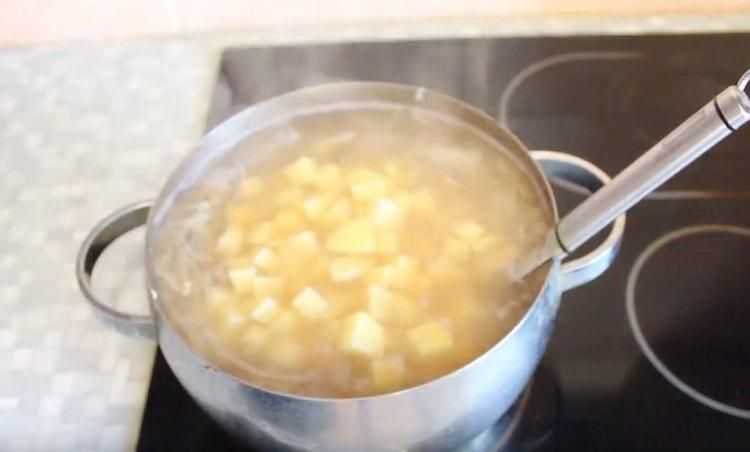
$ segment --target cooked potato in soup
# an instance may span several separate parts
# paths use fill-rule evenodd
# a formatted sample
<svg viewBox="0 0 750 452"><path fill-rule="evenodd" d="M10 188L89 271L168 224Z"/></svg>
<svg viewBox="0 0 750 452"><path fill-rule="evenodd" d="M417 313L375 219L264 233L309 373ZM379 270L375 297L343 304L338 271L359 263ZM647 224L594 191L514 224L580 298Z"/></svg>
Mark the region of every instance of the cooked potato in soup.
<svg viewBox="0 0 750 452"><path fill-rule="evenodd" d="M312 119L295 124L301 137L280 146L277 161L264 165L247 165L212 199L211 183L199 184L175 203L174 213L165 229L196 249L189 251L174 245L165 249L158 270L164 285L185 301L172 304L186 336L195 340L207 357L246 381L273 390L317 397L353 397L380 394L412 387L454 371L487 351L514 327L535 297L541 283L536 276L512 284L506 271L509 263L541 241L550 221L540 193L520 167L497 146L463 126L424 114L402 113L401 121L375 121L378 112L342 119L345 134L328 134ZM174 276L180 274L202 276L179 281ZM210 205L197 216L197 206Z"/></svg>

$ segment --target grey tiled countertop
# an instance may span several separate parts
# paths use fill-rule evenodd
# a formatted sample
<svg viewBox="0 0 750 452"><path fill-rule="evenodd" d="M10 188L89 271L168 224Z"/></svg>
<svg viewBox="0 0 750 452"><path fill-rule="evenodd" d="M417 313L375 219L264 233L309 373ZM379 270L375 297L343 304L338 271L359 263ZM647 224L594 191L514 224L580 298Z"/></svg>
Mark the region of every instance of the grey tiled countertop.
<svg viewBox="0 0 750 452"><path fill-rule="evenodd" d="M90 228L114 208L138 199L153 197L167 174L202 131L207 92L215 70L212 51L194 40L99 45L82 45L60 48L7 50L0 53L0 279L0 450L130 450L136 440L152 363L154 343L130 339L111 332L95 320L76 287L73 261L79 245ZM99 292L134 310L143 309L145 297L139 263L140 246L136 237L118 254L104 257L103 267L113 269L97 278Z"/></svg>
<svg viewBox="0 0 750 452"><path fill-rule="evenodd" d="M76 287L73 262L80 242L97 221L116 208L136 200L153 197L167 175L200 135L222 45L284 43L310 41L361 40L523 34L619 33L748 30L748 16L684 18L645 18L515 21L497 24L454 24L417 28L404 26L381 29L338 28L327 32L240 34L191 38L0 50L0 450L130 450L135 445L152 365L154 343L122 337L97 322ZM140 236L130 236L128 242L103 256L102 268L110 269L97 276L98 293L130 310L144 310L145 298L140 261Z"/></svg>

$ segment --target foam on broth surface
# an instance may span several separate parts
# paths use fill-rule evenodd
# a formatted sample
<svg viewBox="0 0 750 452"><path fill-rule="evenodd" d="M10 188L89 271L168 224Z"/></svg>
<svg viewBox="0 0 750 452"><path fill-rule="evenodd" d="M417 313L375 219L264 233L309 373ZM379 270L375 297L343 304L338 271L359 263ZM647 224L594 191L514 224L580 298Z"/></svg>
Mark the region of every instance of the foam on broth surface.
<svg viewBox="0 0 750 452"><path fill-rule="evenodd" d="M155 263L158 290L166 311L194 348L218 366L251 383L282 392L321 397L352 397L385 393L418 385L453 371L487 351L516 325L538 292L543 275L537 274L512 284L506 271L512 260L539 245L551 224L551 216L537 187L511 158L468 126L422 110L402 108L335 112L298 118L255 135L176 199L160 231Z"/></svg>

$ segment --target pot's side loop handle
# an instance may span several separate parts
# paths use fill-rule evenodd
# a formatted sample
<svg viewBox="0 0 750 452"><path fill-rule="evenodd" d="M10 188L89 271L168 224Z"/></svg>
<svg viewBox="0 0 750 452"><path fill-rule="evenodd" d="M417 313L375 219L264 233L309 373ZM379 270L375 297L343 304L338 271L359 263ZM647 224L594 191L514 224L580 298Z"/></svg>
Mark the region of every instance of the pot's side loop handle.
<svg viewBox="0 0 750 452"><path fill-rule="evenodd" d="M97 317L109 326L121 333L133 337L155 339L156 332L154 319L149 315L138 315L121 312L116 310L99 300L93 292L91 278L94 267L102 252L116 239L129 231L146 224L152 201L142 201L124 207L116 211L104 219L94 227L82 244L77 257L76 266L76 275L80 290L93 308Z"/></svg>
<svg viewBox="0 0 750 452"><path fill-rule="evenodd" d="M562 273L561 284L564 291L589 282L602 274L610 265L618 253L624 231L625 221L624 213L616 219L609 233L603 242L594 250L583 256L564 263L561 269ZM549 178L555 178L563 180L584 188L592 193L609 182L610 178L606 173L592 163L578 157L565 153L550 151L530 151L531 156L541 167Z"/></svg>

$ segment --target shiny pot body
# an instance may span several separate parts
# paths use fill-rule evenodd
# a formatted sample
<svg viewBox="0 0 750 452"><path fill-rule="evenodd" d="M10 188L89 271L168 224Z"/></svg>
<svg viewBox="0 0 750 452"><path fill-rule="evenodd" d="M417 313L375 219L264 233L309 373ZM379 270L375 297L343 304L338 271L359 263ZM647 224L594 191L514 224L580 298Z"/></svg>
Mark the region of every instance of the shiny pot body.
<svg viewBox="0 0 750 452"><path fill-rule="evenodd" d="M177 168L154 203L141 203L123 208L104 220L95 228L82 246L77 269L82 290L101 317L115 328L128 334L155 336L168 363L183 386L208 413L228 430L249 443L294 450L453 450L489 427L517 400L541 359L552 330L562 291L587 282L603 272L617 253L624 226L624 216L617 220L603 243L586 256L567 263L556 261L547 264L544 285L526 314L510 333L484 354L465 366L447 375L419 386L384 395L346 399L329 399L302 397L265 390L247 383L214 366L195 351L165 314L155 282L153 266L155 234L179 191L189 185L201 171L254 132L284 117L370 103L424 108L459 119L494 141L518 162L543 192L551 216L557 222L557 210L547 177L552 176L568 180L593 191L609 181L608 177L590 163L566 154L543 151L530 152L510 133L485 114L457 100L421 88L389 84L352 82L313 87L280 96L252 107L231 118L209 133L200 144ZM118 236L147 220L146 265L152 316L133 316L115 311L96 298L89 289L91 272L101 251Z"/></svg>

